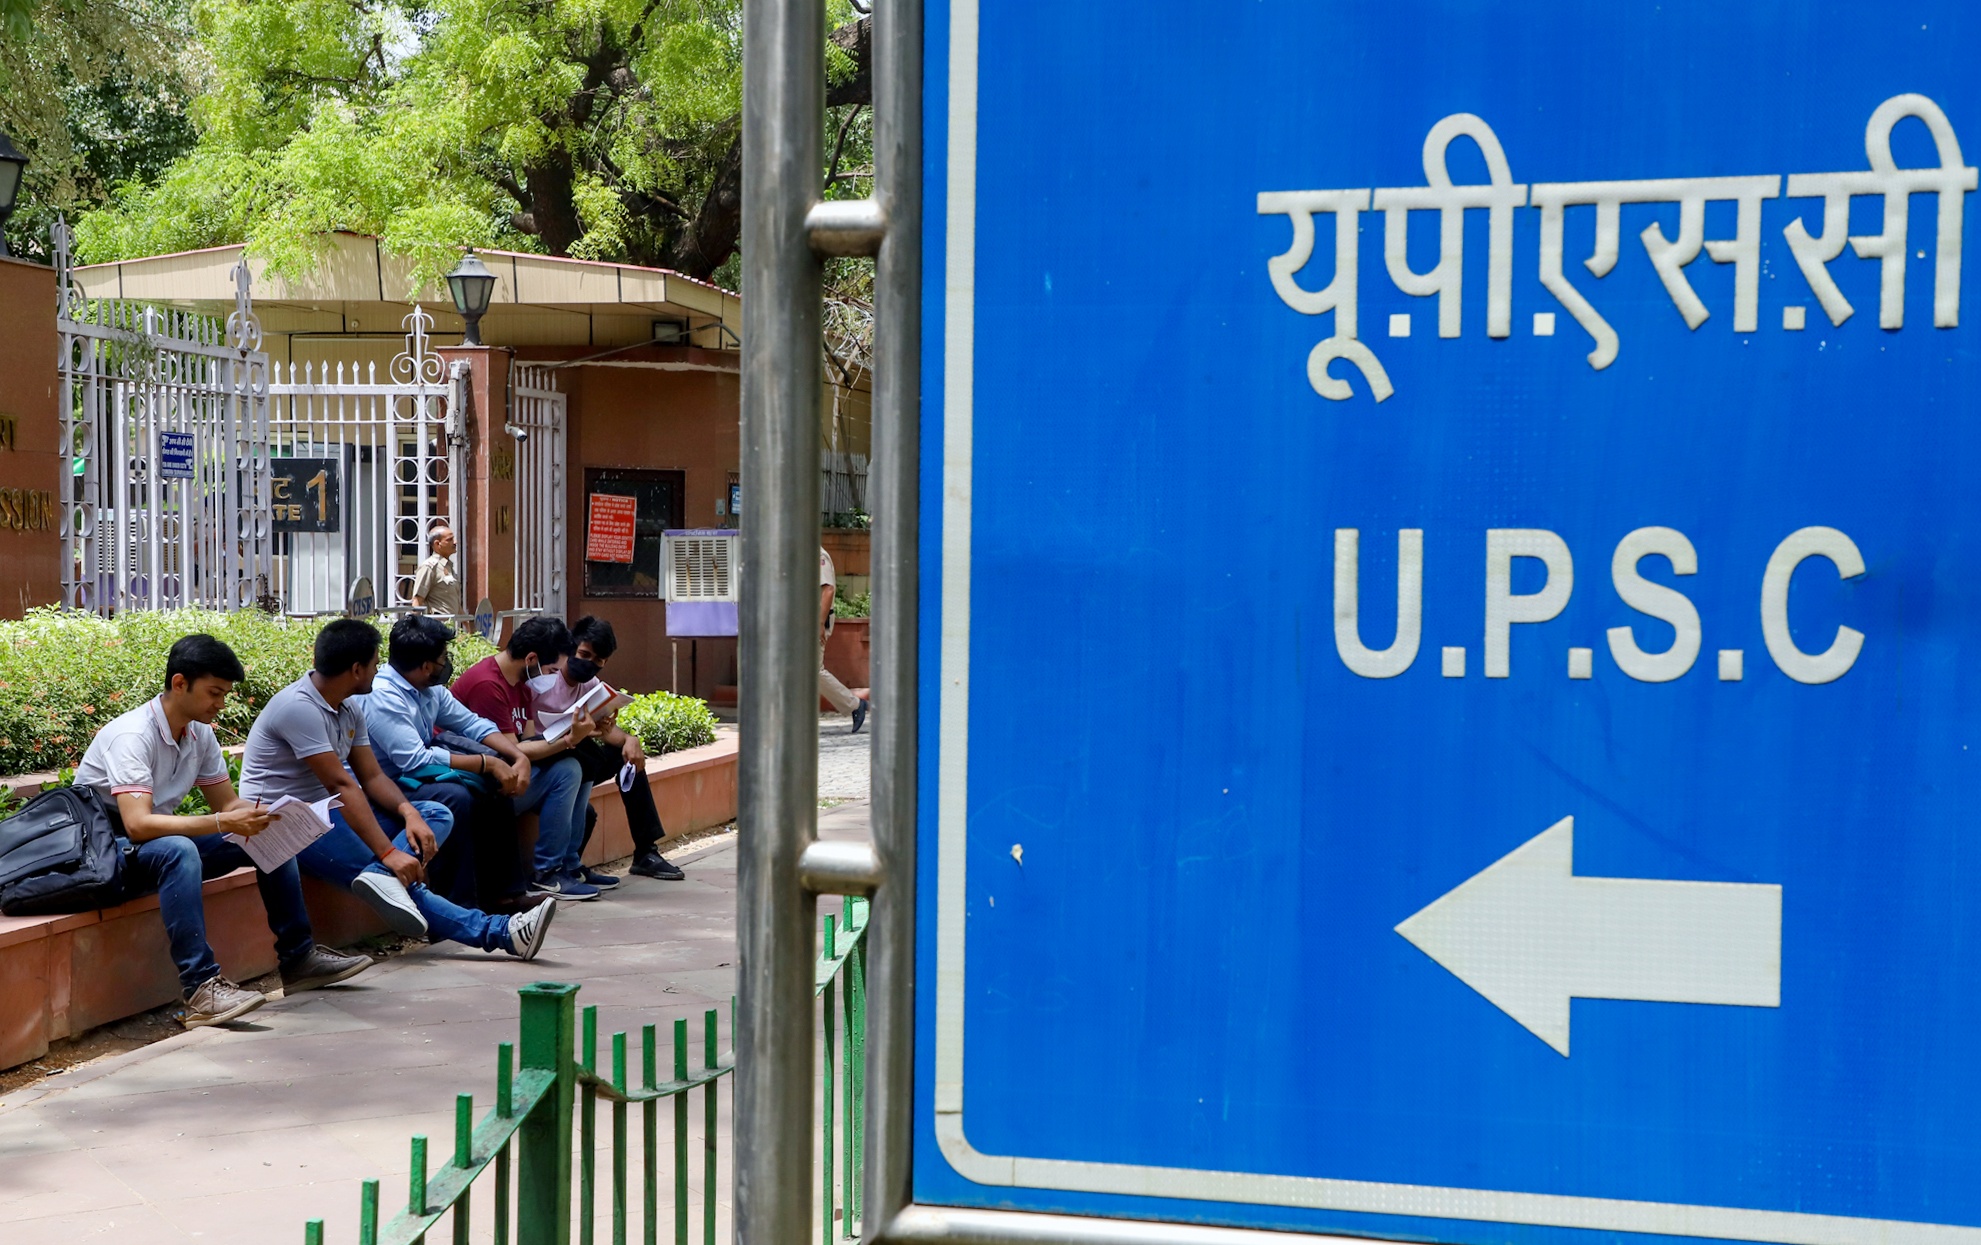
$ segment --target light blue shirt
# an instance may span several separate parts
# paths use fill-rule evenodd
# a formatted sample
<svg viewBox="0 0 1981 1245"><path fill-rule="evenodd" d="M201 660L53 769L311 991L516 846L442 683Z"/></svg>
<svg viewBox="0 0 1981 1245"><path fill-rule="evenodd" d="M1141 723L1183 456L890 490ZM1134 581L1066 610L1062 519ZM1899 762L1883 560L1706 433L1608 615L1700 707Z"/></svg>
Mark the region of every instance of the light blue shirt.
<svg viewBox="0 0 1981 1245"><path fill-rule="evenodd" d="M471 712L444 687L414 688L397 670L386 664L381 667L369 694L352 698L362 705L374 752L383 772L394 779L429 765L449 766L452 755L449 749L432 744L437 729L480 741L500 730L495 724Z"/></svg>

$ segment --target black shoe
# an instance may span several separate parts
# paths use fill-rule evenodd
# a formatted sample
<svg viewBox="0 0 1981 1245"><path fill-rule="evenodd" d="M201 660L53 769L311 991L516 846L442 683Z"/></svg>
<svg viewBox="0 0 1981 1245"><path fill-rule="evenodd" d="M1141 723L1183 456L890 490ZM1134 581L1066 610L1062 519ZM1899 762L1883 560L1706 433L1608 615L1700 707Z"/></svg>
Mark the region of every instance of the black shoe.
<svg viewBox="0 0 1981 1245"><path fill-rule="evenodd" d="M680 868L667 860L656 851L650 850L636 855L630 867L630 873L662 880L681 880L686 876Z"/></svg>
<svg viewBox="0 0 1981 1245"><path fill-rule="evenodd" d="M859 700L855 708L852 712L852 725L850 733L858 733L864 724L869 708L869 701L863 698Z"/></svg>

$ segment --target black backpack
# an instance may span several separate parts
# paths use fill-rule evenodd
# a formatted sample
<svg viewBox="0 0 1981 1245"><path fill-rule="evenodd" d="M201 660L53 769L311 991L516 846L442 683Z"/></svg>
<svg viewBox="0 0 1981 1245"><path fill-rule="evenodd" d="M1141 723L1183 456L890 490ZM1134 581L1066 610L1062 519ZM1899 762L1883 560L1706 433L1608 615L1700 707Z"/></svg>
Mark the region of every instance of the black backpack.
<svg viewBox="0 0 1981 1245"><path fill-rule="evenodd" d="M130 897L126 856L135 849L120 835L111 805L92 787L73 786L42 793L27 804L19 813L0 823L0 913L16 916L82 912L115 905Z"/></svg>

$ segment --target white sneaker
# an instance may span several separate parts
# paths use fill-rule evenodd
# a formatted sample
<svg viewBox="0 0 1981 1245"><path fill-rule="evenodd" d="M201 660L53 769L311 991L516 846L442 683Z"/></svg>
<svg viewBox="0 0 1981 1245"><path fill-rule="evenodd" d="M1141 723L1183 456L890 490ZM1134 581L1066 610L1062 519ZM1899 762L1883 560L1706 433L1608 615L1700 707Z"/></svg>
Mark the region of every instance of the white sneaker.
<svg viewBox="0 0 1981 1245"><path fill-rule="evenodd" d="M370 905L394 932L405 938L429 939L428 923L405 886L394 875L367 871L359 874L350 885L351 891Z"/></svg>
<svg viewBox="0 0 1981 1245"><path fill-rule="evenodd" d="M238 986L217 973L185 998L186 1008L181 1020L188 1029L226 1023L264 1006L268 999L262 993Z"/></svg>
<svg viewBox="0 0 1981 1245"><path fill-rule="evenodd" d="M511 955L523 961L533 960L543 945L549 928L559 906L555 900L547 900L527 912L509 917L508 932Z"/></svg>

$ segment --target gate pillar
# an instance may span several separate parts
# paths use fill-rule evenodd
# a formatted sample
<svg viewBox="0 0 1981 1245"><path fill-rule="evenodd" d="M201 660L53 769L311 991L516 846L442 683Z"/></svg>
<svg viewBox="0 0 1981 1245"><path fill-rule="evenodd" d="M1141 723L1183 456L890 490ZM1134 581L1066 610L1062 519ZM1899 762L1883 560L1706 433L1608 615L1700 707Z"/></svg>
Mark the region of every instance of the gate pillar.
<svg viewBox="0 0 1981 1245"><path fill-rule="evenodd" d="M452 378L457 362L465 365L465 383L459 387L460 410L458 419L450 412L449 427L457 455L460 495L455 513L460 516L459 555L465 608L471 610L485 597L497 603L498 611L513 597L515 578L513 530L516 522L515 444L506 430L506 400L514 354L506 347L446 346L437 348Z"/></svg>
<svg viewBox="0 0 1981 1245"><path fill-rule="evenodd" d="M66 480L60 451L57 390L56 272L48 266L0 257L0 585L0 616L19 617L25 608L55 603L61 595L60 503Z"/></svg>

